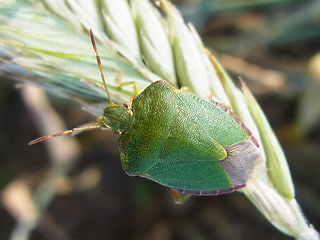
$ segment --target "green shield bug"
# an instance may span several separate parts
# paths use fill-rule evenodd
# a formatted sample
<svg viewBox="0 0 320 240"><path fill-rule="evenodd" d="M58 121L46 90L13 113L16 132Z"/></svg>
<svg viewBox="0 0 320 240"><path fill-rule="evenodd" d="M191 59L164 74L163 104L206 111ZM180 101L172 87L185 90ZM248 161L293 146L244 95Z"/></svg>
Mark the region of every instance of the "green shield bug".
<svg viewBox="0 0 320 240"><path fill-rule="evenodd" d="M97 51L92 32L90 29L90 35L104 86L111 104L105 108L102 116L98 118L95 125L81 128L76 128L33 140L29 144L34 144L44 140L74 132L102 128L107 128L119 133L118 143L122 166L130 176L141 176L180 192L195 195L215 195L229 193L245 186L255 165L259 155L259 145L249 130L235 114L228 108L217 102L203 99L179 89L175 89L166 82L161 80L153 83L132 99L128 107L113 103L107 88L102 70L100 58Z"/></svg>

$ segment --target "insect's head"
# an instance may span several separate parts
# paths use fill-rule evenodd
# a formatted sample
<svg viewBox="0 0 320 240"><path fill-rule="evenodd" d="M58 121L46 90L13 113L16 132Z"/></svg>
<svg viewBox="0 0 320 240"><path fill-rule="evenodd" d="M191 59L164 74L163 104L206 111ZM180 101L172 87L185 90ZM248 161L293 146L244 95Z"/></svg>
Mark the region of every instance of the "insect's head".
<svg viewBox="0 0 320 240"><path fill-rule="evenodd" d="M126 131L131 122L132 116L127 108L121 105L111 104L104 109L104 113L101 117L97 119L98 124L103 127L109 128L114 131L118 132L122 132Z"/></svg>

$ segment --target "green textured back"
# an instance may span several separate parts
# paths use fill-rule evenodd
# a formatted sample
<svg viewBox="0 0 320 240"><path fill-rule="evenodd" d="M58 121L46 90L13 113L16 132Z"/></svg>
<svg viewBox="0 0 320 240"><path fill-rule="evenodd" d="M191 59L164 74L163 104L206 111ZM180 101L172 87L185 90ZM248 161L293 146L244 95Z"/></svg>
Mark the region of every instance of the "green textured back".
<svg viewBox="0 0 320 240"><path fill-rule="evenodd" d="M166 186L188 192L213 192L219 189L229 189L235 187L226 170L222 166L220 161L227 158L227 152L226 147L248 139L248 135L230 115L222 109L210 102L185 92L174 89L164 81L159 81L152 84L133 100L132 105L133 119L127 130L120 135L119 144L121 159L124 170L130 175L138 175L148 178Z"/></svg>

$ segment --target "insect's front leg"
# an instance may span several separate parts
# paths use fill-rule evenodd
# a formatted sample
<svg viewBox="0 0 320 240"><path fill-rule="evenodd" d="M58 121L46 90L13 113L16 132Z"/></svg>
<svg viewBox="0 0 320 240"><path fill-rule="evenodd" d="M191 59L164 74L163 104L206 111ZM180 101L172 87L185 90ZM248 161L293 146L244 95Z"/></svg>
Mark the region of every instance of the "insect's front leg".
<svg viewBox="0 0 320 240"><path fill-rule="evenodd" d="M120 87L128 85L132 85L131 84L133 85L134 93L134 97L138 96L140 94L138 86L135 81L125 82L123 80L123 75L122 71L119 71L118 74L118 83Z"/></svg>

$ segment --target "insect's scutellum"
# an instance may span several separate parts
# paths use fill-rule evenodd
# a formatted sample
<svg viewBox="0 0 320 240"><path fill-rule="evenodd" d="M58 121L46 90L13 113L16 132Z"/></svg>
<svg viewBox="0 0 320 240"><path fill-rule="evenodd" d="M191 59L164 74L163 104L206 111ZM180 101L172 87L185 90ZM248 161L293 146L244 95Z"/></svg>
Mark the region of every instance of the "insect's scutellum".
<svg viewBox="0 0 320 240"><path fill-rule="evenodd" d="M108 99L111 105L115 105L112 100L108 89L107 86L104 75L102 68L101 60L98 52L97 49L93 33L92 29L90 29L89 32L90 32L90 36L93 48L96 55L97 64L98 66L101 77L104 87L106 93L108 97Z"/></svg>

